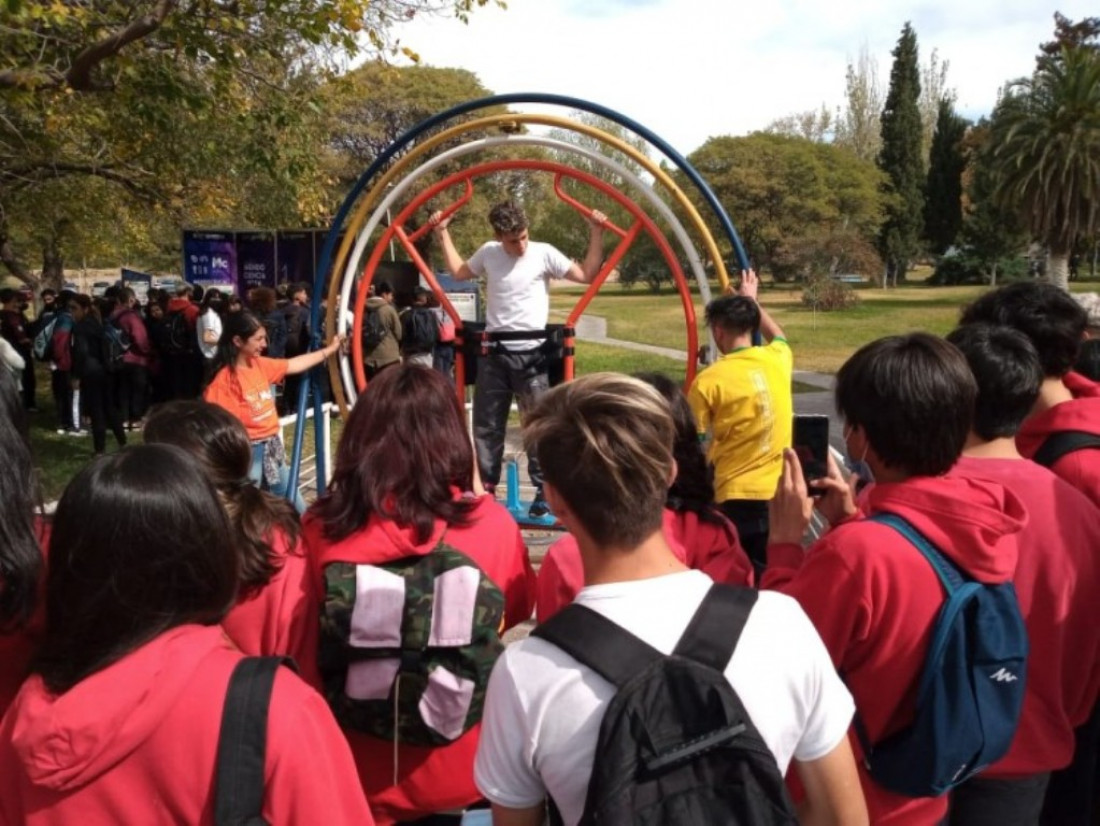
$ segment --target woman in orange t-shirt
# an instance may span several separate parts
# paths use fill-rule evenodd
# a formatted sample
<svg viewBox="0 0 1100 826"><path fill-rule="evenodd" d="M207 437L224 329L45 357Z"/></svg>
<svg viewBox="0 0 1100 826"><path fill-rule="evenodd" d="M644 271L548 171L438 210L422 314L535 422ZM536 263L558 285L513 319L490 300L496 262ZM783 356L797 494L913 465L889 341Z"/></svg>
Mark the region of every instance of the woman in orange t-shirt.
<svg viewBox="0 0 1100 826"><path fill-rule="evenodd" d="M272 359L261 356L267 344L266 329L251 312L244 311L226 316L214 361L214 377L203 395L206 400L226 409L243 423L252 445L252 463L249 479L276 495L286 496L289 476L284 449L279 433L279 422L272 386L290 375L301 373L320 364L339 349L343 339L338 335L324 348L288 359ZM306 508L299 494L295 493L293 500L300 513Z"/></svg>

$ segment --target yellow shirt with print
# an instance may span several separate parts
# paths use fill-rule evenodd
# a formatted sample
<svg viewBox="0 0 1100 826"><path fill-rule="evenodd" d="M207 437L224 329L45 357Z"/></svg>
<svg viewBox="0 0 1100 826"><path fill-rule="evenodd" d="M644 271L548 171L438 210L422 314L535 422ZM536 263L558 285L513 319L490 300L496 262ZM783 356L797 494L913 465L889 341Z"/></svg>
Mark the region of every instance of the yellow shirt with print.
<svg viewBox="0 0 1100 826"><path fill-rule="evenodd" d="M777 337L767 345L741 348L725 355L698 375L689 391L688 400L696 418L700 434L710 433L709 459L715 468L715 498L718 503L732 499L771 500L782 471L782 451L791 444L793 406L791 392L793 357L787 341Z"/></svg>

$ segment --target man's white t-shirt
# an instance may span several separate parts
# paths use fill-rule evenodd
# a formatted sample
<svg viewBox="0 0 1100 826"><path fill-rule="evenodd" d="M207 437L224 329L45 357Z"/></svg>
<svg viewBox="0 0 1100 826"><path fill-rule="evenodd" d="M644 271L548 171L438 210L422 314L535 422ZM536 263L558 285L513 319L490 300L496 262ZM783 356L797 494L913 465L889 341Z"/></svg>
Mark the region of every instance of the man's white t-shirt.
<svg viewBox="0 0 1100 826"><path fill-rule="evenodd" d="M523 256L515 257L506 252L501 243L494 241L482 245L466 263L474 275L487 277L487 302L486 331L513 331L542 330L546 327L549 313L549 279L562 279L572 266L572 261L550 244L530 241ZM505 347L512 350L527 350L539 345L540 339L503 342Z"/></svg>
<svg viewBox="0 0 1100 826"><path fill-rule="evenodd" d="M476 785L489 801L510 808L536 807L548 794L557 805L566 824L576 824L582 815L602 716L616 688L549 642L532 637L510 645L495 665L488 688L475 767ZM784 774L792 758L804 762L819 759L833 750L845 737L854 712L852 697L838 676L818 634L796 601L777 592L761 591L725 674ZM649 579L592 586L582 589L575 601L604 615L665 654L672 651L713 582L705 574L693 570Z"/></svg>

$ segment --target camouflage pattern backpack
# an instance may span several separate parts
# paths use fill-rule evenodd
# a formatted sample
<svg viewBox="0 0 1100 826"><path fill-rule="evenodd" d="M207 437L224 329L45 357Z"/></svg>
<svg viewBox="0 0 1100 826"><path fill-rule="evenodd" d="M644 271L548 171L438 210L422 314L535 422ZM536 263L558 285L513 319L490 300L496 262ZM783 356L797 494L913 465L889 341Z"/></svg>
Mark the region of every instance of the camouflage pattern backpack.
<svg viewBox="0 0 1100 826"><path fill-rule="evenodd" d="M451 743L480 721L490 672L503 648L500 638L505 602L502 592L467 555L445 542L445 535L430 553L380 564L330 563L324 567L326 594L322 616L319 661L326 698L342 727L410 745L435 746Z"/></svg>

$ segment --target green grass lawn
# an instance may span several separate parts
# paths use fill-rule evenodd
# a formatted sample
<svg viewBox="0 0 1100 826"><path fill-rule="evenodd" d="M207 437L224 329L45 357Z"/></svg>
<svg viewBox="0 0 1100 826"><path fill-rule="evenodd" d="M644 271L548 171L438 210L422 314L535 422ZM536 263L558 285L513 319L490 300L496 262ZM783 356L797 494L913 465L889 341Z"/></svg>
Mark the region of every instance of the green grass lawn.
<svg viewBox="0 0 1100 826"><path fill-rule="evenodd" d="M796 369L833 373L861 345L886 335L922 330L942 335L953 328L961 308L982 293L983 287L930 288L918 283L888 290L860 288L861 305L848 310L816 314L801 304L801 291L796 288L766 288L761 293L761 302L783 329L794 351ZM607 318L608 337L685 350L687 346L685 315L678 293L668 288L657 294L641 289L627 290L611 285L598 294L585 312ZM584 291L580 287L555 290L552 296L552 313L557 321L563 320ZM703 310L696 291L694 297L700 341L704 340ZM579 351L578 363L584 370L583 353Z"/></svg>

